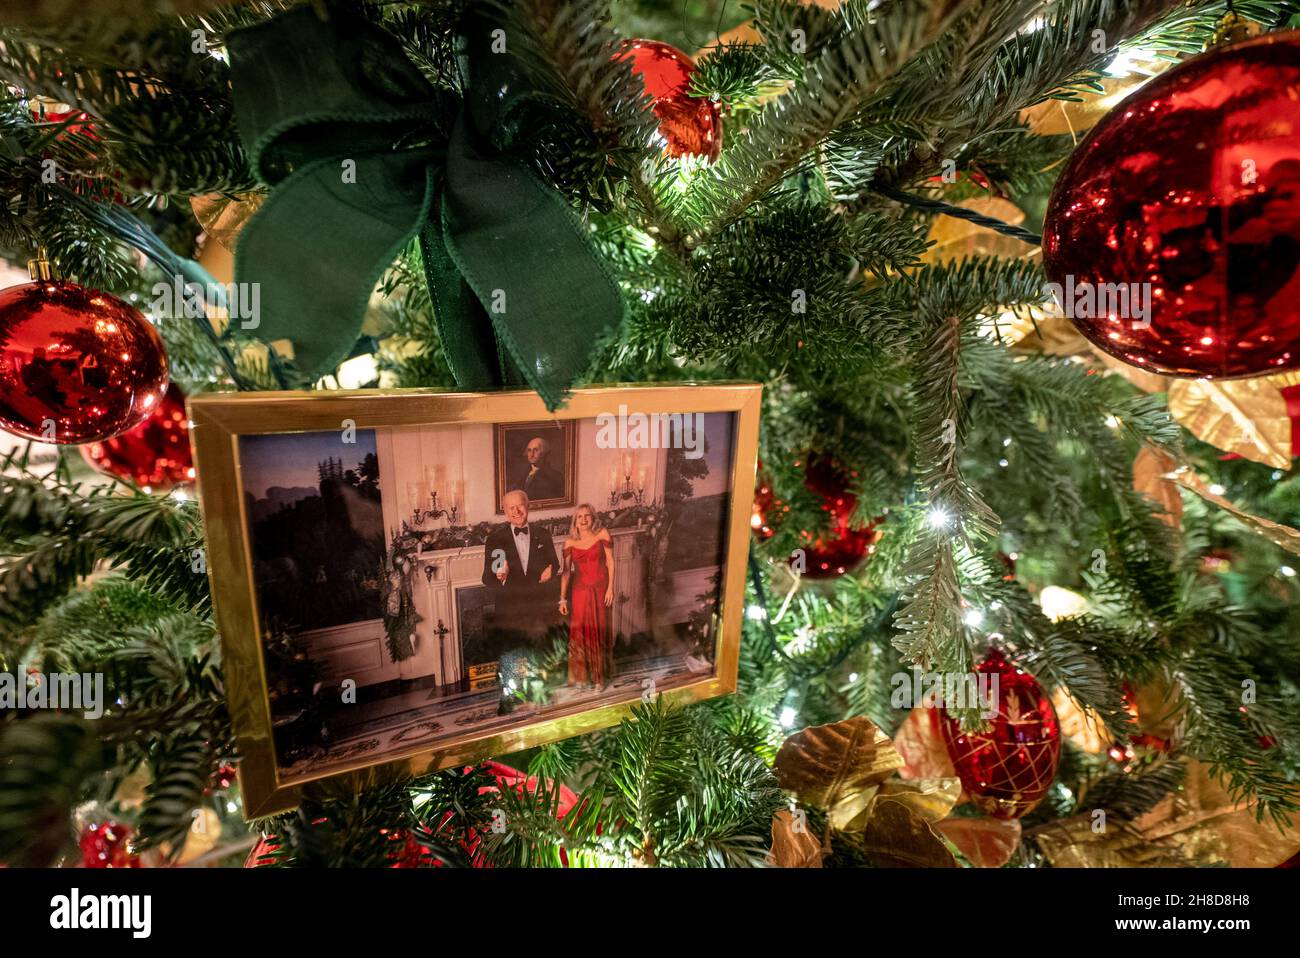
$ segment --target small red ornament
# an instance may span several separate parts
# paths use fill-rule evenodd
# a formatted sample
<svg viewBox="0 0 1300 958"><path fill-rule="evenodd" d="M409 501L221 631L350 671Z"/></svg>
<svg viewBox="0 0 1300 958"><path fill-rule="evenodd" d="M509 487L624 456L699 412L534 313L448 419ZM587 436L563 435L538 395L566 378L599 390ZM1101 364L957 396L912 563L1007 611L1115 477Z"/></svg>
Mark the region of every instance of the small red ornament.
<svg viewBox="0 0 1300 958"><path fill-rule="evenodd" d="M90 464L101 471L135 483L146 491L164 491L178 484L193 481L195 477L188 434L188 422L183 393L173 382L168 387L162 401L155 406L145 421L133 429L105 441L82 446L83 455Z"/></svg>
<svg viewBox="0 0 1300 958"><path fill-rule="evenodd" d="M393 843L393 848L388 857L393 863L388 867L395 868L412 868L433 867L436 861L430 851L420 843L413 833L404 829L381 829L380 833L386 836L389 842Z"/></svg>
<svg viewBox="0 0 1300 958"><path fill-rule="evenodd" d="M940 734L966 793L980 810L997 819L1019 818L1037 806L1045 796L1055 776L1060 748L1060 727L1050 699L1033 676L1009 663L999 650L993 650L977 668L975 673L998 677L996 716L988 720L987 731L963 732L957 720L945 710L933 710Z"/></svg>
<svg viewBox="0 0 1300 958"><path fill-rule="evenodd" d="M161 338L146 317L118 297L64 281L42 279L0 291L0 428L33 440L66 444L80 444L108 439L141 424L162 399L168 382L168 365Z"/></svg>
<svg viewBox="0 0 1300 958"><path fill-rule="evenodd" d="M761 460L757 463L758 469L755 493L751 517L751 529L758 538L766 540L775 534L775 527L785 513L789 511L789 506L776 496L771 486L769 478L764 474Z"/></svg>
<svg viewBox="0 0 1300 958"><path fill-rule="evenodd" d="M81 133L93 139L98 139L93 119L90 114L75 107L42 99L35 99L28 106L34 120L41 123L60 124L66 123L65 128L55 135L55 139L62 139L73 134Z"/></svg>
<svg viewBox="0 0 1300 958"><path fill-rule="evenodd" d="M237 778L237 770L235 766L227 764L218 768L211 778L208 790L209 792L217 790L227 790L233 785Z"/></svg>
<svg viewBox="0 0 1300 958"><path fill-rule="evenodd" d="M88 868L141 868L140 858L129 851L130 826L114 822L103 822L89 825L82 834L79 842L82 855L82 866Z"/></svg>
<svg viewBox="0 0 1300 958"><path fill-rule="evenodd" d="M1043 250L1046 272L1062 293L1062 304L1082 334L1107 353L1141 368L1168 375L1223 378L1265 374L1300 367L1300 97L1300 32L1290 30L1215 49L1184 62L1137 90L1096 125L1070 158L1053 191L1045 219ZM1097 284L1120 284L1109 288L1103 304Z"/></svg>
<svg viewBox="0 0 1300 958"><path fill-rule="evenodd" d="M819 531L802 530L800 534L802 557L796 554L791 563L802 563L800 573L811 578L832 578L847 573L858 566L872 553L881 534L876 528L877 520L862 526L855 526L852 521L858 500L848 489L849 481L857 475L846 470L827 455L815 453L808 455L804 469L804 486L822 499L822 509L828 516L828 523Z"/></svg>
<svg viewBox="0 0 1300 958"><path fill-rule="evenodd" d="M633 72L642 77L645 90L653 99L653 109L659 120L659 133L665 143L665 153L675 157L690 155L704 157L710 164L718 158L722 144L722 121L717 105L710 98L689 96L691 78L697 67L688 55L668 44L649 40L633 40L625 42L621 56L631 60Z"/></svg>

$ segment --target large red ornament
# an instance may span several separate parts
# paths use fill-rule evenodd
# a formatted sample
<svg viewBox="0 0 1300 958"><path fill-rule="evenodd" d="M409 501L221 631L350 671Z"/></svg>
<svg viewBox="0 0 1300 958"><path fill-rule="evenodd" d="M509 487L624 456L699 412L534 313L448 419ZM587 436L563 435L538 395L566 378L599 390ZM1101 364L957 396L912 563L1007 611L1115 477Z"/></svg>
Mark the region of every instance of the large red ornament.
<svg viewBox="0 0 1300 958"><path fill-rule="evenodd" d="M688 93L696 66L689 56L668 44L649 40L633 40L624 43L622 56L631 60L633 72L642 77L645 90L653 99L653 109L659 120L659 133L665 143L665 152L674 157L690 155L704 157L711 163L718 158L722 144L722 121L717 105L707 97L692 97Z"/></svg>
<svg viewBox="0 0 1300 958"><path fill-rule="evenodd" d="M108 439L141 424L162 399L168 383L168 364L161 339L145 315L117 297L65 281L41 280L0 290L0 428L34 440L64 444L80 444Z"/></svg>
<svg viewBox="0 0 1300 958"><path fill-rule="evenodd" d="M1043 250L1047 274L1063 291L1063 304L1082 334L1106 352L1141 368L1177 376L1240 378L1300 367L1300 96L1300 32L1291 31L1218 48L1176 66L1136 91L1098 124L1075 151L1055 186L1045 219ZM1128 307L1120 296L1100 295L1097 284L1121 284L1112 291L1128 293Z"/></svg>
<svg viewBox="0 0 1300 958"><path fill-rule="evenodd" d="M108 440L82 446L83 456L97 469L135 483L147 491L164 491L178 484L195 480L195 476L188 434L188 420L182 391L173 382L168 387L161 402L156 404L146 420L137 427Z"/></svg>
<svg viewBox="0 0 1300 958"><path fill-rule="evenodd" d="M975 673L998 677L996 716L989 719L986 731L963 732L957 720L945 710L932 710L942 738L965 792L982 812L999 819L1019 818L1037 806L1045 796L1055 776L1060 748L1060 727L1050 699L1033 676L1009 663L1000 651L993 650L977 668Z"/></svg>
<svg viewBox="0 0 1300 958"><path fill-rule="evenodd" d="M79 843L82 854L82 866L88 868L138 868L142 865L139 856L129 851L129 839L132 831L129 826L114 822L103 822L89 825L81 835Z"/></svg>

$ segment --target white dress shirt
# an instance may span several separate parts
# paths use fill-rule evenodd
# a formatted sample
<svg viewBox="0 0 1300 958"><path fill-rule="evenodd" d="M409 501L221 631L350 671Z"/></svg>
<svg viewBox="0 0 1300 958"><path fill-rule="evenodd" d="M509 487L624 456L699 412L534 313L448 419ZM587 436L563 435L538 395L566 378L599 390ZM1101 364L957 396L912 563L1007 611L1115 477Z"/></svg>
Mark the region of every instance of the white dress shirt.
<svg viewBox="0 0 1300 958"><path fill-rule="evenodd" d="M510 525L511 534L515 547L523 572L526 574L528 570L528 563L530 551L530 546L531 532L530 527L526 525L522 534L517 534L513 525Z"/></svg>

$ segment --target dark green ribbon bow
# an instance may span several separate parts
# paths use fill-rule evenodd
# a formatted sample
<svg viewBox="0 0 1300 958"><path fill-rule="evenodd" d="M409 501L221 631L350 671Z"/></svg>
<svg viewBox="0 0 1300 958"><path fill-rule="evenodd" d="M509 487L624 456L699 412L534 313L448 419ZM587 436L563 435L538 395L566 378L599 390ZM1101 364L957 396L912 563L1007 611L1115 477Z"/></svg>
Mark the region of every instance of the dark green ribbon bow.
<svg viewBox="0 0 1300 958"><path fill-rule="evenodd" d="M500 48L516 42L479 10L462 25L462 97L432 87L389 33L336 7L323 20L310 8L300 8L230 36L233 100L242 138L260 177L275 188L239 236L236 258L236 281L260 284L259 338L293 340L297 367L310 378L332 372L354 346L372 287L397 254L417 235L445 354L461 389L529 384L553 410L585 366L595 341L622 320L623 304L616 284L596 255L586 231L559 194L516 160L508 158L514 107L534 95L519 70L515 54Z"/></svg>

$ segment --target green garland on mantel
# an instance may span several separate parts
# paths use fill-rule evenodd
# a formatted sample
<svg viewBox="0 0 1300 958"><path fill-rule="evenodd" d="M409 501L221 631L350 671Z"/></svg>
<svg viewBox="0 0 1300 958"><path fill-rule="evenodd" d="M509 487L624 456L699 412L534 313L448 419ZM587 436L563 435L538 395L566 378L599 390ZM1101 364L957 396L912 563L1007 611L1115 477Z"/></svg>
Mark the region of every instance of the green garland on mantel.
<svg viewBox="0 0 1300 958"><path fill-rule="evenodd" d="M484 521L473 525L428 529L412 528L409 522L403 521L401 531L395 534L384 558L383 619L390 659L395 663L411 657L414 653L412 642L416 626L422 617L416 612L413 596L413 577L416 570L416 555L458 548L471 548L484 545L490 532L500 525L500 521ZM645 527L656 541L668 527L667 509L660 502L651 505L633 506L604 512L606 523L610 529ZM561 516L533 521L556 538L562 539L568 536L572 516ZM662 558L659 548L652 551L651 579Z"/></svg>

